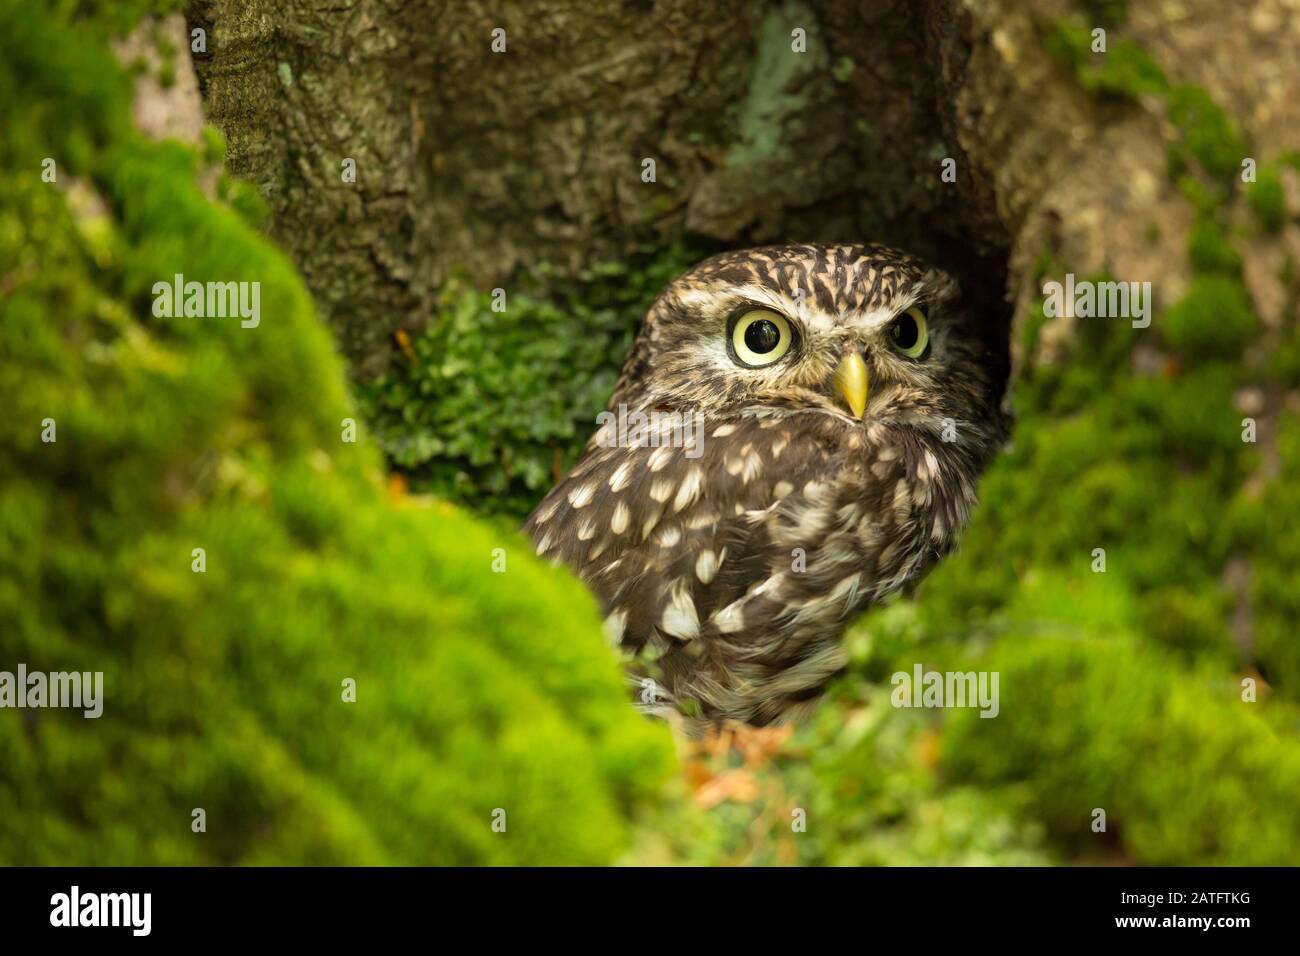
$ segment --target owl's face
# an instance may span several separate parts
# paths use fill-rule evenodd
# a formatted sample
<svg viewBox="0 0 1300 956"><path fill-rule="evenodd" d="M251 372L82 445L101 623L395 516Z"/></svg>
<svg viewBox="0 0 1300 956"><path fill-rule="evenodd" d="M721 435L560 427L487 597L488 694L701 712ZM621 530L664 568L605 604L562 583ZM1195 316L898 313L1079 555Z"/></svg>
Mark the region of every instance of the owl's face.
<svg viewBox="0 0 1300 956"><path fill-rule="evenodd" d="M847 424L891 423L940 432L975 422L987 427L997 415L984 352L969 317L959 306L957 284L948 274L904 253L878 246L787 245L724 254L702 262L673 282L653 305L614 400L647 407L702 410L713 416L746 409L778 414L812 411L838 417Z"/></svg>

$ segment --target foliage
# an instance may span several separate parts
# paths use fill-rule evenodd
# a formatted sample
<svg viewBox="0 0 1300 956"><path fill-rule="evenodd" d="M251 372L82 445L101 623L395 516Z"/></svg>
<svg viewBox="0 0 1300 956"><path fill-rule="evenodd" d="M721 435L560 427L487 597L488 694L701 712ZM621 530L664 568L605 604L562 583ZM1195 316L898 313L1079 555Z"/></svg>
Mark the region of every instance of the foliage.
<svg viewBox="0 0 1300 956"><path fill-rule="evenodd" d="M1278 170L1270 165L1265 165L1257 169L1257 180L1246 188L1246 196L1251 207L1263 226L1270 231L1281 229L1287 218L1285 195Z"/></svg>
<svg viewBox="0 0 1300 956"><path fill-rule="evenodd" d="M1222 272L1232 276L1239 276L1242 264L1241 258L1227 237L1222 226L1209 215L1201 215L1188 233L1188 257L1193 269L1202 273Z"/></svg>
<svg viewBox="0 0 1300 956"><path fill-rule="evenodd" d="M1223 109L1216 104L1205 89L1184 84L1171 87L1167 100L1168 117L1181 134L1171 158L1177 168L1185 166L1192 157L1210 176L1228 180L1239 172L1242 158L1249 155L1249 147L1242 135Z"/></svg>
<svg viewBox="0 0 1300 956"><path fill-rule="evenodd" d="M1154 57L1133 40L1122 36L1109 38L1105 53L1093 52L1091 27L1077 16L1060 18L1044 26L1046 48L1072 71L1083 91L1111 101L1136 103L1146 96L1162 101L1168 119L1178 134L1167 151L1171 176L1177 181L1193 164L1210 177L1216 195L1240 169L1240 163L1250 152L1246 139L1227 113L1217 105L1206 90L1193 85L1171 83Z"/></svg>
<svg viewBox="0 0 1300 956"><path fill-rule="evenodd" d="M1136 99L1144 95L1165 94L1169 86L1163 71L1153 57L1134 42L1124 37L1107 37L1106 52L1093 53L1092 25L1077 17L1064 17L1046 26L1045 41L1048 50L1073 70L1082 88L1091 93L1119 100Z"/></svg>
<svg viewBox="0 0 1300 956"><path fill-rule="evenodd" d="M361 407L389 460L410 477L413 486L492 513L519 519L574 461L594 428L596 415L604 408L635 330L656 295L670 279L699 257L698 250L678 244L589 268L573 280L553 282L550 297L524 291L506 295L503 310L494 310L494 294L453 285L429 331L412 337L405 363L358 389Z"/></svg>
<svg viewBox="0 0 1300 956"><path fill-rule="evenodd" d="M1165 337L1182 352L1208 358L1232 358L1238 356L1254 332L1256 322L1247 293L1240 281L1219 276L1198 276L1185 296L1165 316Z"/></svg>
<svg viewBox="0 0 1300 956"><path fill-rule="evenodd" d="M351 410L340 364L293 268L232 210L196 190L197 153L177 143L149 144L129 129L129 81L110 59L96 20L76 25L25 3L0 5L0 357L0 435L0 656L4 669L103 671L104 715L95 721L67 709L0 710L0 861L9 864L345 863L606 863L624 848L633 812L656 798L673 762L667 734L631 712L591 600L567 574L535 563L520 542L443 503L385 501L373 446L341 440ZM260 283L262 322L247 330L235 319L160 319L151 315L151 284L175 274ZM58 183L41 182L42 159L57 158ZM207 832L191 831L194 808L205 809ZM506 810L506 833L491 829L495 809ZM495 548L503 549L506 573L491 572ZM356 681L356 702L341 698L345 678ZM56 442L41 441L46 418L56 423ZM206 571L192 571L195 548L204 548Z"/></svg>

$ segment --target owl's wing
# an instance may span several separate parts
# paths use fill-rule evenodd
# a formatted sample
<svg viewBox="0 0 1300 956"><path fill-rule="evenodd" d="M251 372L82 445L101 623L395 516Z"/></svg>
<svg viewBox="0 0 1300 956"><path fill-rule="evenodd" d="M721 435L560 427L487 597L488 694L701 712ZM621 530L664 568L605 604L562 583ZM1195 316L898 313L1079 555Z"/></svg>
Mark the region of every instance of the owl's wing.
<svg viewBox="0 0 1300 956"><path fill-rule="evenodd" d="M608 633L629 650L701 673L709 657L723 657L732 678L787 670L802 641L855 610L874 589L868 572L879 543L870 514L892 505L893 487L903 470L902 455L887 461L846 460L842 426L825 415L806 414L783 417L746 417L708 427L698 450L678 447L595 447L538 507L525 526L540 554L573 566L602 601ZM833 667L830 660L806 662L807 671Z"/></svg>

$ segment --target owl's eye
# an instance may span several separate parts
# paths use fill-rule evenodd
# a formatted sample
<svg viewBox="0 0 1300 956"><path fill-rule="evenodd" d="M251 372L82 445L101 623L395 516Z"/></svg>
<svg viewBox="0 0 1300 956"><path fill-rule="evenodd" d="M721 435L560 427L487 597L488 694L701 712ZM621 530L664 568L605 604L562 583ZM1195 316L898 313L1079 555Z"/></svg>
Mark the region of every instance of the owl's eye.
<svg viewBox="0 0 1300 956"><path fill-rule="evenodd" d="M786 319L778 313L765 310L753 310L740 316L732 329L731 342L735 355L743 364L753 367L768 365L778 360L788 351L793 339L792 331Z"/></svg>
<svg viewBox="0 0 1300 956"><path fill-rule="evenodd" d="M919 308L911 307L896 319L889 329L889 337L894 348L909 358L920 358L924 353L928 344L928 333L926 317Z"/></svg>

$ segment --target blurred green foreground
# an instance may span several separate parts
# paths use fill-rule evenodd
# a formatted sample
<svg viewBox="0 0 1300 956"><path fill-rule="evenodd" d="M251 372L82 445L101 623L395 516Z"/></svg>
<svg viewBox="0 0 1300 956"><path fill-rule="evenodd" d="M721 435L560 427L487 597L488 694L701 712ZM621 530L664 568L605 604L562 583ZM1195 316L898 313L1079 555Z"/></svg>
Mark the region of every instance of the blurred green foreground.
<svg viewBox="0 0 1300 956"><path fill-rule="evenodd" d="M447 506L394 507L386 503L374 448L342 440L351 411L340 364L293 269L230 209L205 200L194 184L197 156L177 144L148 144L128 126L129 83L99 42L7 2L0 10L0 393L4 454L0 461L0 669L104 671L106 700L98 721L67 710L0 710L0 863L603 863L626 846L629 813L657 792L672 767L669 736L628 709L615 661L603 645L595 609L578 583L531 561L519 542ZM262 322L247 330L235 319L153 319L150 288L175 274L261 282ZM57 158L57 185L40 180L44 157ZM491 573L494 548L505 548L506 574ZM206 833L192 832L193 809L206 811ZM55 420L57 442L41 442L44 419ZM191 571L195 548L205 549L206 572ZM355 703L343 701L345 679L355 680Z"/></svg>

